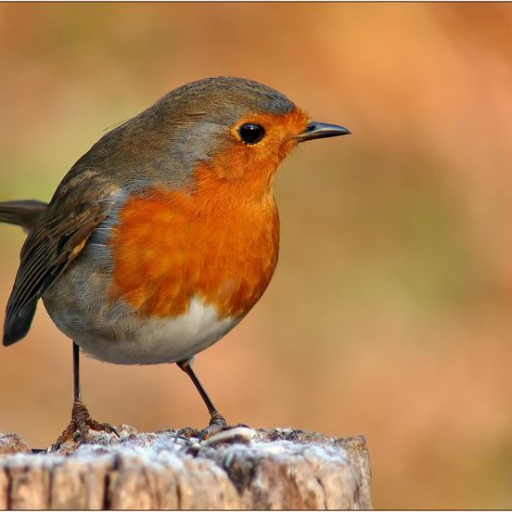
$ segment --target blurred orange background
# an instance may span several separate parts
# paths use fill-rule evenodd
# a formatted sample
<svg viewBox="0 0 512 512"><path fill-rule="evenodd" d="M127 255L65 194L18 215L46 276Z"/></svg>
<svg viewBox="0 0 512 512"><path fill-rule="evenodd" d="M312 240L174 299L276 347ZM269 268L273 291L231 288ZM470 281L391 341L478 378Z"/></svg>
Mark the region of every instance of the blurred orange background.
<svg viewBox="0 0 512 512"><path fill-rule="evenodd" d="M259 427L291 426L335 436L366 435L372 457L374 506L389 508L512 508L512 45L512 4L0 4L0 200L27 198L49 199L66 170L109 128L131 117L177 86L206 76L235 75L258 80L281 91L321 121L343 124L353 130L353 136L310 143L285 162L275 190L282 219L281 261L268 292L243 323L220 343L199 356L195 367L226 419ZM52 443L68 422L72 396L70 343L51 323L41 306L29 336L15 347L0 349L0 430L17 432L35 447ZM96 420L131 424L139 430L206 425L207 413L191 383L176 366L118 367L87 359L83 363L83 397ZM24 235L14 227L0 225L0 305L7 304Z"/></svg>

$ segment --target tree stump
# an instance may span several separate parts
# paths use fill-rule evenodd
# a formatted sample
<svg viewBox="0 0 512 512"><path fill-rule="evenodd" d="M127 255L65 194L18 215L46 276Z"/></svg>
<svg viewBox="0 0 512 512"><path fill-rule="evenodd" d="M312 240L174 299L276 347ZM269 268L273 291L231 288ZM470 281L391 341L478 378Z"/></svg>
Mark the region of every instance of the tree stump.
<svg viewBox="0 0 512 512"><path fill-rule="evenodd" d="M119 438L107 433L91 433L90 444L77 445L73 442L67 443L56 453L34 453L16 434L0 435L0 509L366 509L371 508L369 456L364 436L341 439L291 429L257 430L240 427L218 434L205 441L177 439L173 430L136 434L132 427L122 426Z"/></svg>

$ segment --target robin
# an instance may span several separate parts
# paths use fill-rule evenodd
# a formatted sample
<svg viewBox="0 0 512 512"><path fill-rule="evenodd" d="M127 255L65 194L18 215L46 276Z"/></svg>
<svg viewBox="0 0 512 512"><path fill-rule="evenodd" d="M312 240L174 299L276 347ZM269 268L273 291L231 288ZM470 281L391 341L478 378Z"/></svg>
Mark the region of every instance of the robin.
<svg viewBox="0 0 512 512"><path fill-rule="evenodd" d="M273 180L279 164L301 142L351 133L341 126L311 121L308 115L278 91L256 82L236 77L215 77L197 81L171 91L148 109L103 136L66 174L48 205L37 201L16 201L0 203L0 221L22 226L29 233L21 252L21 262L7 306L3 342L8 347L27 335L40 297L55 325L73 341L74 398L71 421L57 441L57 446L74 436L85 441L90 429L116 432L112 426L94 421L82 401L80 386L80 349L99 360L119 365L175 363L190 377L206 405L211 418L204 437L228 426L193 371L194 356L222 338L245 317L266 290L277 264L279 243L279 218L273 194Z"/></svg>

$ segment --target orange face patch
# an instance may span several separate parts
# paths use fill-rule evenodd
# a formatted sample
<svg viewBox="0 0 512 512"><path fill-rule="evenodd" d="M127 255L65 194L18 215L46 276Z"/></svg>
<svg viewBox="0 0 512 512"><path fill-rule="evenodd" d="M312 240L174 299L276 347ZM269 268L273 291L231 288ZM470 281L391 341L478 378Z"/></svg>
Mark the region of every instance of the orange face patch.
<svg viewBox="0 0 512 512"><path fill-rule="evenodd" d="M210 167L220 179L244 179L249 187L256 181L263 183L271 181L280 163L292 150L297 144L296 137L305 130L310 117L300 109L296 109L285 115L259 114L247 115L227 131L224 143L219 145ZM265 129L266 135L258 144L251 145L243 142L238 131L240 127L247 123L260 125Z"/></svg>

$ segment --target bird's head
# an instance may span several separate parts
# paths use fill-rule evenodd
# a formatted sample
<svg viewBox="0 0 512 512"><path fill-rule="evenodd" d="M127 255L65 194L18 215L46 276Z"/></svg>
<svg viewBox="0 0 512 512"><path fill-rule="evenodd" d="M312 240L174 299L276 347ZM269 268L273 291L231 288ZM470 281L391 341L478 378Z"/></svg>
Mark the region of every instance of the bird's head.
<svg viewBox="0 0 512 512"><path fill-rule="evenodd" d="M173 129L169 132L173 142L173 150L177 156L207 167L221 180L244 180L270 183L280 163L298 143L320 138L344 135L350 133L345 127L310 121L309 115L298 107L285 96L272 88L247 79L231 77L215 77L194 82L174 90L157 102L155 110L163 122Z"/></svg>
<svg viewBox="0 0 512 512"><path fill-rule="evenodd" d="M117 177L127 190L134 191L147 188L149 184L160 183L163 187L176 188L193 187L204 177L225 184L244 183L246 192L252 190L258 194L271 190L274 174L282 160L301 142L322 138L350 134L345 127L311 121L309 115L299 108L285 96L272 88L247 79L231 77L215 77L197 81L175 89L160 99L150 108L105 135L77 164L78 168L97 166L101 161L101 166Z"/></svg>

